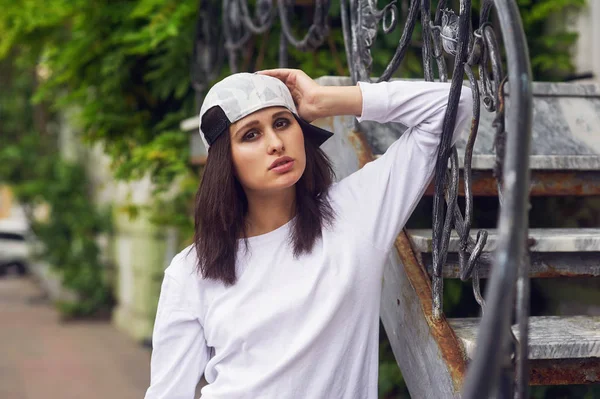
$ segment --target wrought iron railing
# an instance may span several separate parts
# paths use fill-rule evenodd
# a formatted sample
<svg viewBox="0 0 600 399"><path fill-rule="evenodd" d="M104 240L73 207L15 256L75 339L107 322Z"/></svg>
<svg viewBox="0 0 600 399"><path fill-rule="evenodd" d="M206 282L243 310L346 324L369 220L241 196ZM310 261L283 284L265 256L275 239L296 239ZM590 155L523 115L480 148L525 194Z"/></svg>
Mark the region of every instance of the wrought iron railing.
<svg viewBox="0 0 600 399"><path fill-rule="evenodd" d="M432 312L435 318L441 317L443 284L442 268L446 260L451 229L456 229L461 243L458 251L461 280L472 279L474 293L483 313L478 339L478 348L465 380L463 397L480 399L501 391L503 397L527 397L528 375L527 361L528 261L525 245L528 227L526 210L529 178L528 160L532 109L531 78L527 46L515 0L482 0L478 26L471 26L471 0L460 0L458 14L448 8L447 0L438 0L434 14L431 9L431 0L410 0L402 34L393 57L377 81L388 81L398 69L407 52L419 16L422 30L424 80L435 80L432 62L436 62L439 81L448 81L447 60L453 60L451 88L436 168L433 213L433 239ZM325 40L328 33L327 17L330 5L329 0L314 0L314 21L302 39L293 36L288 14L293 3L286 0L256 0L255 15L251 16L246 0L201 0L200 4L192 70L193 85L200 96L218 73L226 59L232 72L239 71L238 55L253 35L261 34L272 28L275 18L279 18L281 28L279 55L279 65L284 68L288 63L288 45L304 51L316 50ZM480 292L479 259L490 254L482 253L488 234L481 229L473 240L470 233L473 220L473 203L471 162L479 125L481 102L487 111L494 113L496 161L494 171L497 182L501 208L499 223L499 241L485 302ZM379 11L374 0L340 0L341 19L348 66L353 81L371 81L371 51L380 23L385 34L395 30L400 15L395 0ZM457 150L450 147L464 75L469 79L474 101L473 119L465 150L463 173L466 200L464 215L457 204L459 173ZM490 17L495 6L504 43L508 75L504 74L501 52ZM510 327L515 291L517 287L517 313L520 340L518 345ZM510 92L510 101L505 103L506 81ZM214 19L219 13L223 17L220 22ZM498 342L503 350L498 352Z"/></svg>

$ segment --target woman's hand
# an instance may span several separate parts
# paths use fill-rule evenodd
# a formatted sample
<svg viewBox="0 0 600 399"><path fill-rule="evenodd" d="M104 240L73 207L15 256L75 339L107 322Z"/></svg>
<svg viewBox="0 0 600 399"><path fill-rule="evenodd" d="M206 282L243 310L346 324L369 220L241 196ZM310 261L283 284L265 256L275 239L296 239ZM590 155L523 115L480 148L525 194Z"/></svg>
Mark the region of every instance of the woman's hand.
<svg viewBox="0 0 600 399"><path fill-rule="evenodd" d="M295 69L271 69L257 72L259 73L277 78L284 82L288 88L296 105L299 116L309 122L313 121L320 118L339 115L349 115L360 116L362 112L362 92L358 86L322 86L318 84L305 73L303 71Z"/></svg>
<svg viewBox="0 0 600 399"><path fill-rule="evenodd" d="M293 69L273 69L260 71L258 73L274 77L281 80L288 88L291 94L298 111L299 116L309 122L311 122L323 116L320 111L318 101L320 97L320 90L322 87L301 70Z"/></svg>

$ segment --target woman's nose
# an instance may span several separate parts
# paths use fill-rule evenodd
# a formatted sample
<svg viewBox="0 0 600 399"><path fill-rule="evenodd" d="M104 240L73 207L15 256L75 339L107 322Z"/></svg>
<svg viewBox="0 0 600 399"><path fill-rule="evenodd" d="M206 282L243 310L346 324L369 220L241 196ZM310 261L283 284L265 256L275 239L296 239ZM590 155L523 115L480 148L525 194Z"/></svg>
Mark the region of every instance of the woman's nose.
<svg viewBox="0 0 600 399"><path fill-rule="evenodd" d="M267 133L268 145L268 152L269 154L273 154L282 152L285 148L284 149L284 144L278 134L271 130Z"/></svg>

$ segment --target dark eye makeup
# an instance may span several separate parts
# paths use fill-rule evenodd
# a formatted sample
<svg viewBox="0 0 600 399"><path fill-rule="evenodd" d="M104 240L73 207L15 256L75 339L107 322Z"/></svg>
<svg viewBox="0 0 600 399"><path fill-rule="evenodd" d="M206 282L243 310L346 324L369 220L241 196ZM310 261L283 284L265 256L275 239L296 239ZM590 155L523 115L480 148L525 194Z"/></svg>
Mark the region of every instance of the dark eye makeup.
<svg viewBox="0 0 600 399"><path fill-rule="evenodd" d="M288 126L289 124L290 126L290 122L288 118L278 118L274 123L274 127L277 128L283 128Z"/></svg>
<svg viewBox="0 0 600 399"><path fill-rule="evenodd" d="M280 117L275 120L273 124L273 127L278 130L284 129L290 125L291 124L289 119L284 117ZM254 129L251 129L243 135L242 140L245 141L251 141L255 140L258 135L258 130Z"/></svg>
<svg viewBox="0 0 600 399"><path fill-rule="evenodd" d="M258 133L255 129L253 129L244 134L242 140L245 141L251 141L255 138Z"/></svg>

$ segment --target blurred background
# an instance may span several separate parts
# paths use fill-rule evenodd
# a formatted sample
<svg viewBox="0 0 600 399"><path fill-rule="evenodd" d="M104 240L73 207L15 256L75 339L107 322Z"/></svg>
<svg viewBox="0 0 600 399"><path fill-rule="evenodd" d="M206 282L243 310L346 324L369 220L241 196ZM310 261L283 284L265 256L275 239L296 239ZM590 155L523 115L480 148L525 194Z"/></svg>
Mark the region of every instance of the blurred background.
<svg viewBox="0 0 600 399"><path fill-rule="evenodd" d="M203 156L196 150L197 133L181 124L196 114L203 90L232 71L232 64L219 55L205 60L217 64L207 76L195 76L191 64L199 55L224 45L218 40L209 48L193 48L203 27L198 18L199 8L220 10L220 2L191 0L0 0L0 249L0 398L142 398L148 385L151 334L163 271L175 254L192 242L192 202L202 174ZM527 37L535 81L600 81L600 8L595 0L518 0ZM575 284L539 278L532 282L532 314L600 314L600 287L596 278ZM324 44L309 53L289 47L288 66L302 69L314 78L326 75L348 76L338 0L332 0L329 17L330 34ZM530 226L598 227L600 223L600 200L596 197L537 197ZM269 31L252 37L237 54L236 66L241 72L278 67L280 26L277 20ZM379 394L381 398L409 398L385 334L381 329ZM479 315L469 284L454 279L446 284L444 304L446 315L463 317ZM394 53L403 28L402 21L390 35L380 34L373 47L373 77L381 73ZM600 397L600 391L593 386L534 387L533 398ZM418 24L408 53L395 77L422 78L421 40ZM293 31L303 35L313 20L314 5L312 0L297 0L289 13ZM497 198L475 200L475 228L496 226ZM424 198L407 227L431 227L431 198ZM409 1L399 1L405 16ZM478 14L479 1L474 1L474 17ZM221 18L213 15L218 30Z"/></svg>

